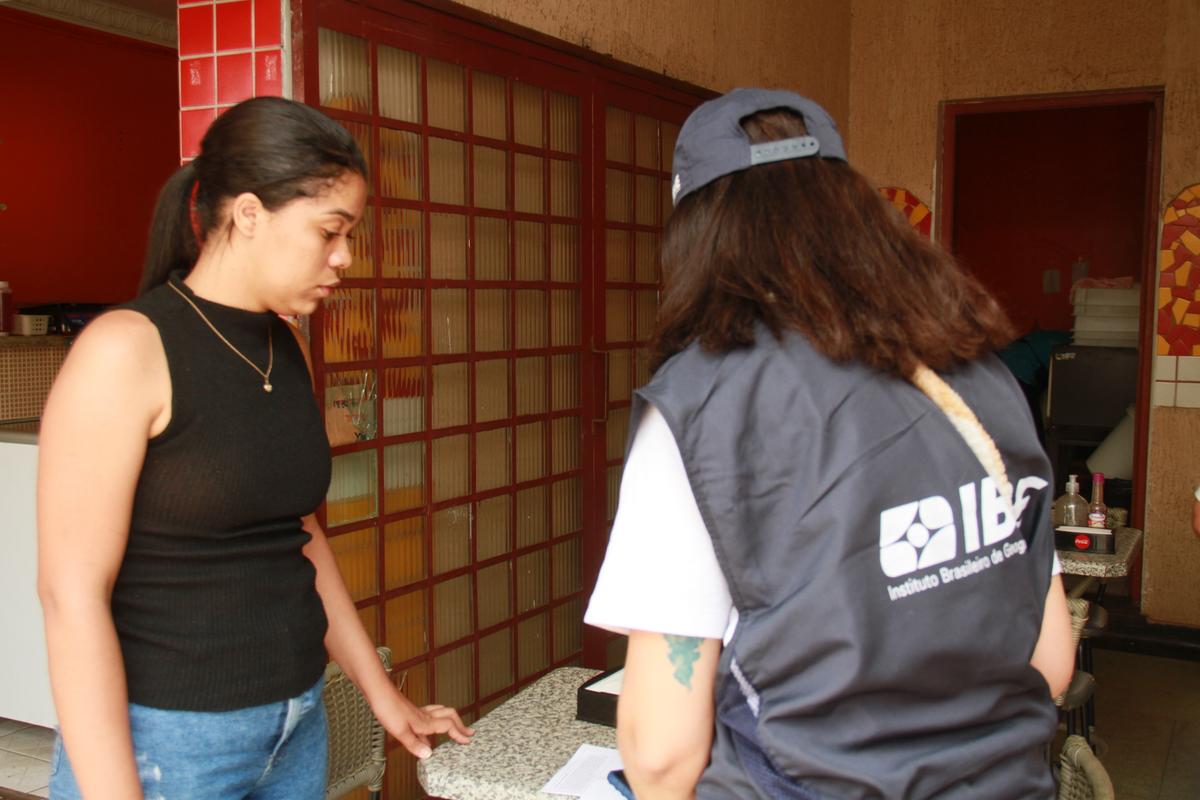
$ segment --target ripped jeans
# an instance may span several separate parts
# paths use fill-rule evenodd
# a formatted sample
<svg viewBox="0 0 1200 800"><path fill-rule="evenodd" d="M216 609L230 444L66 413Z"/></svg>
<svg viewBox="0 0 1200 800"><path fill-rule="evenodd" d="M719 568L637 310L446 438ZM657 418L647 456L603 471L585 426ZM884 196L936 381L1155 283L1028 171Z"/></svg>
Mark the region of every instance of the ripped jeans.
<svg viewBox="0 0 1200 800"><path fill-rule="evenodd" d="M327 730L322 695L323 681L291 700L231 711L209 712L166 710L131 704L129 708L133 744L145 800L321 800L324 796L327 759ZM60 735L55 742L51 765L50 796L53 800L80 800L81 796Z"/></svg>

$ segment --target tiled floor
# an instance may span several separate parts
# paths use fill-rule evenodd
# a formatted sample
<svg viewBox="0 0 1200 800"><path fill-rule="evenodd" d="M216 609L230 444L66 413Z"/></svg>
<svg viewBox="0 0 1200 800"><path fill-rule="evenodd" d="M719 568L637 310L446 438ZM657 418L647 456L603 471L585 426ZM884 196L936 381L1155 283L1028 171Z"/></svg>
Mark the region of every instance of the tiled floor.
<svg viewBox="0 0 1200 800"><path fill-rule="evenodd" d="M48 797L48 784L50 761L54 738L53 731L0 718L0 786L41 797Z"/></svg>
<svg viewBox="0 0 1200 800"><path fill-rule="evenodd" d="M1096 649L1093 655L1097 682L1096 732L1101 742L1101 758L1113 780L1119 800L1195 800L1200 797L1200 691L1200 662L1153 657ZM0 786L46 798L53 732L0 718Z"/></svg>

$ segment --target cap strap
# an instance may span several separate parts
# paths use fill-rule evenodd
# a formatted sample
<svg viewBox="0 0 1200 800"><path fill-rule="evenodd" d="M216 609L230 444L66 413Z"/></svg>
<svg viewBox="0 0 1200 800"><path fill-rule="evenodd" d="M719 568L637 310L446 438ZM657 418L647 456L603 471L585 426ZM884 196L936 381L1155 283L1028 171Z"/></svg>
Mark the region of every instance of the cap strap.
<svg viewBox="0 0 1200 800"><path fill-rule="evenodd" d="M819 153L820 145L817 139L811 136L803 136L794 138L773 141L752 145L750 149L751 159L751 165L773 162L792 159L810 157Z"/></svg>

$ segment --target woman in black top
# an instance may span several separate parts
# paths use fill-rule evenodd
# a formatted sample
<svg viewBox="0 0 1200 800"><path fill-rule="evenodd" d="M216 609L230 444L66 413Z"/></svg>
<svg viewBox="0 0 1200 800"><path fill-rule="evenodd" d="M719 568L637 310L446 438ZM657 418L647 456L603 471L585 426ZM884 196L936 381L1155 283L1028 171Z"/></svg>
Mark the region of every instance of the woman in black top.
<svg viewBox="0 0 1200 800"><path fill-rule="evenodd" d="M45 614L53 691L61 725L51 788L55 797L321 797L326 759L319 686L327 657L333 657L362 690L383 725L419 758L429 754L429 734L444 733L465 744L470 733L452 708L414 706L391 684L359 619L315 515L330 478L329 449L313 394L305 342L279 315L311 314L351 262L347 239L363 214L366 164L348 132L302 103L262 97L226 110L204 137L201 155L170 178L157 201L140 298L95 320L77 340L50 394L41 430L39 476L39 586Z"/></svg>

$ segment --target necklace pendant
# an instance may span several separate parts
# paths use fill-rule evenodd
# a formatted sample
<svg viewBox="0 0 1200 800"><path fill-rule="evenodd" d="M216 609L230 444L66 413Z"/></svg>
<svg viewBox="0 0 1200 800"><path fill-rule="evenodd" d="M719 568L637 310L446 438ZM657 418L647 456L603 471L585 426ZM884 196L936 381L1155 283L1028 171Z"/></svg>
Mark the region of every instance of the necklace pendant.
<svg viewBox="0 0 1200 800"><path fill-rule="evenodd" d="M264 382L263 387L264 392L269 393L273 392L273 385L269 382Z"/></svg>

